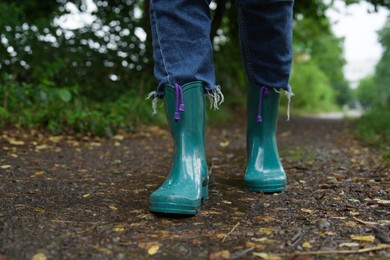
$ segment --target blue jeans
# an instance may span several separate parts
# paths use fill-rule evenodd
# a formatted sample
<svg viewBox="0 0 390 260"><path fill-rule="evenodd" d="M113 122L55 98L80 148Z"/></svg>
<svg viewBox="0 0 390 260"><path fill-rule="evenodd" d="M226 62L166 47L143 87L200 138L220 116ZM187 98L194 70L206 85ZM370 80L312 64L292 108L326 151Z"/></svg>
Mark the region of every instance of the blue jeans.
<svg viewBox="0 0 390 260"><path fill-rule="evenodd" d="M151 0L150 13L152 32L154 67L154 74L159 83L155 96L160 99L163 94L163 87L168 84L172 86L176 83L180 85L194 81L202 81L206 91L213 91L217 88L215 81L212 48L210 37L211 19L208 0ZM239 32L242 57L247 76L249 82L260 86L265 85L272 88L283 89L291 93L289 84L292 56L292 18L293 0L236 0L239 11Z"/></svg>

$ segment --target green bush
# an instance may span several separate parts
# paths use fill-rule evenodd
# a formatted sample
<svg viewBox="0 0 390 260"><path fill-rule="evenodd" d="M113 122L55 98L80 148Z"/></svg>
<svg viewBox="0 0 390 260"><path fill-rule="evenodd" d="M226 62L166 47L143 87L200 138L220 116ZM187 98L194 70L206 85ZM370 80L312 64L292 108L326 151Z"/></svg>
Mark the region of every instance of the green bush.
<svg viewBox="0 0 390 260"><path fill-rule="evenodd" d="M296 114L311 113L326 112L333 111L338 109L335 103L335 95L333 90L329 84L329 81L327 77L318 67L316 63L310 61L308 62L294 62L290 83L291 81L292 88L295 95L292 100L292 112ZM286 106L286 99L282 99L282 107Z"/></svg>
<svg viewBox="0 0 390 260"><path fill-rule="evenodd" d="M51 82L44 82L36 87L29 84L15 84L0 85L0 99L3 103L0 106L0 125L17 125L21 127L42 128L49 129L52 133L57 134L70 130L85 133L90 132L99 135L112 136L118 128L129 130L133 129L138 123L148 123L153 122L159 124L165 122L161 115L153 116L150 102L145 101L142 95L133 91L129 91L113 101L99 102L94 101L80 95L78 86L74 86L66 88L57 88L53 86Z"/></svg>
<svg viewBox="0 0 390 260"><path fill-rule="evenodd" d="M362 117L357 120L356 125L356 132L359 137L368 142L381 148L384 157L387 162L390 162L390 109L385 107L376 107L370 111Z"/></svg>

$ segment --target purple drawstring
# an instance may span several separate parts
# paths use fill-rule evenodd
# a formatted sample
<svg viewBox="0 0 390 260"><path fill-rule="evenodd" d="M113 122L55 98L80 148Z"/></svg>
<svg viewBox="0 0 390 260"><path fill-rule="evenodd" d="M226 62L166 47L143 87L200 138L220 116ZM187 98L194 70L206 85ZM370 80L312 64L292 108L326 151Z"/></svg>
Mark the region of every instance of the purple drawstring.
<svg viewBox="0 0 390 260"><path fill-rule="evenodd" d="M179 121L180 119L180 112L184 112L184 99L183 95L182 88L180 85L175 83L174 87L175 93L176 102L175 107L174 119L175 121Z"/></svg>
<svg viewBox="0 0 390 260"><path fill-rule="evenodd" d="M268 95L268 87L264 86L263 85L260 89L259 101L258 112L257 118L257 122L262 122L262 101L263 97L267 97Z"/></svg>

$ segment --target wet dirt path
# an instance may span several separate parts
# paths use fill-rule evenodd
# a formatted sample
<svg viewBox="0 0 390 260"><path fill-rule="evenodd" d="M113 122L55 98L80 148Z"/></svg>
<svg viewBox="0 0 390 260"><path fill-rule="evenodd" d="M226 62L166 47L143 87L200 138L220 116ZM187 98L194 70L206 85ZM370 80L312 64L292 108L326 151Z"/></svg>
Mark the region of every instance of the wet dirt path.
<svg viewBox="0 0 390 260"><path fill-rule="evenodd" d="M169 217L148 213L148 197L163 181L169 169L173 147L168 131L154 126L131 134L119 134L111 140L78 136L52 137L37 131L5 130L1 131L0 148L0 259L137 259L290 259L298 256L302 259L361 257L390 258L390 169L382 161L376 150L356 140L350 132L354 124L348 121L295 118L291 122L280 121L278 136L281 157L288 176L288 190L280 194L266 195L245 190L242 179L245 166L245 128L242 122L207 129L207 153L210 172L210 199L203 204L201 213L194 217Z"/></svg>

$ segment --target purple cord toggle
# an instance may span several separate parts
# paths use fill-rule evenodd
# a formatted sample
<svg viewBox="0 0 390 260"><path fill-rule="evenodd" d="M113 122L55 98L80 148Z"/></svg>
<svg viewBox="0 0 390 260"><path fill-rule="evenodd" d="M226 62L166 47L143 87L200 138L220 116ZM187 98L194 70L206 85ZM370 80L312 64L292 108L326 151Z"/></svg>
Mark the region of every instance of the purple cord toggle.
<svg viewBox="0 0 390 260"><path fill-rule="evenodd" d="M175 93L176 102L175 107L174 119L175 121L179 121L180 119L180 112L184 112L184 100L182 88L180 85L175 83L174 87Z"/></svg>
<svg viewBox="0 0 390 260"><path fill-rule="evenodd" d="M268 87L264 86L263 85L260 89L259 102L258 113L257 118L257 122L262 122L262 103L263 97L267 97L268 95L269 90Z"/></svg>

